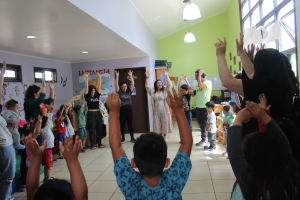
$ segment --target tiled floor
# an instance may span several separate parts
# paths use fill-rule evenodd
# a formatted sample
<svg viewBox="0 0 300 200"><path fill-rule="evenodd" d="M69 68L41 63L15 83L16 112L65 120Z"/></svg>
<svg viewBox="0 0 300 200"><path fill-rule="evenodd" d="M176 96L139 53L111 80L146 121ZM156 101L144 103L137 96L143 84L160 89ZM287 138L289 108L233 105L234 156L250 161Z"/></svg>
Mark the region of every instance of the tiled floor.
<svg viewBox="0 0 300 200"><path fill-rule="evenodd" d="M228 160L221 154L225 150L222 144L218 142L217 146L217 150L211 153L205 152L203 147L199 147L193 146L191 157L192 163L192 169L190 173L189 179L182 193L183 199L186 200L202 199L217 200L229 200L235 178ZM114 173L113 172L113 161L111 153L108 143L108 138L103 141L105 148L103 149L90 150L85 153L81 153L79 158L88 186L90 200L124 200L124 197L118 188ZM174 132L169 136L168 143L168 157L173 160L179 147L179 137L177 125L175 125ZM65 160L59 160L54 166L51 172L51 176L69 180L70 178ZM123 145L123 146L129 159L133 157L133 144L127 140ZM194 133L193 131L194 144L200 141L200 132L196 121L193 121ZM17 200L26 200L26 193L17 192L13 196ZM42 174L40 179L42 182L43 176ZM130 135L126 135L128 140Z"/></svg>

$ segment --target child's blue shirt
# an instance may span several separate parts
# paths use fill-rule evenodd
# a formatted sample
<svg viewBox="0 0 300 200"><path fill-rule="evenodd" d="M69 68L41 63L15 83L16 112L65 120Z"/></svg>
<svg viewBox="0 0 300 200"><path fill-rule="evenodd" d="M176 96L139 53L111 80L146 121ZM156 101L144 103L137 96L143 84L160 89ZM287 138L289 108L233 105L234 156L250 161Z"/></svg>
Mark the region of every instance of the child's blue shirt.
<svg viewBox="0 0 300 200"><path fill-rule="evenodd" d="M123 156L116 160L114 167L114 172L116 176L117 182L120 189L127 200L151 200L155 199L166 200L181 200L182 196L181 194L184 187L188 179L190 171L192 167L191 161L189 156L185 152L179 151L178 152L170 168L165 170L162 174L159 181L158 186L154 187L149 186L143 179L140 173L136 172L132 167L127 156Z"/></svg>

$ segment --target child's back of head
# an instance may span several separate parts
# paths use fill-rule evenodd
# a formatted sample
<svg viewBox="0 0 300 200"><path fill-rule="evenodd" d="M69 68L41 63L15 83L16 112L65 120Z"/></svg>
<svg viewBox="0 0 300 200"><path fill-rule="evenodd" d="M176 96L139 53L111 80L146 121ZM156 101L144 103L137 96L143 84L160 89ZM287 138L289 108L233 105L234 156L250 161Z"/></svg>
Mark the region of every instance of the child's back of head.
<svg viewBox="0 0 300 200"><path fill-rule="evenodd" d="M215 105L216 104L212 101L210 101L205 104L208 108L210 108L214 109Z"/></svg>
<svg viewBox="0 0 300 200"><path fill-rule="evenodd" d="M227 105L223 107L223 110L227 112L229 112L231 108L230 105Z"/></svg>
<svg viewBox="0 0 300 200"><path fill-rule="evenodd" d="M77 113L78 113L82 106L81 105L77 105L75 106L74 107L74 112Z"/></svg>
<svg viewBox="0 0 300 200"><path fill-rule="evenodd" d="M47 116L43 116L42 121L41 129L42 129L46 126L48 119L48 117Z"/></svg>
<svg viewBox="0 0 300 200"><path fill-rule="evenodd" d="M160 135L156 133L147 133L142 135L136 140L136 141L133 148L134 153L134 157L135 163L141 174L142 175L150 178L161 175L164 169L165 163L166 165L167 155L167 145L163 137Z"/></svg>
<svg viewBox="0 0 300 200"><path fill-rule="evenodd" d="M53 179L46 181L44 184L39 187L35 194L34 199L35 200L72 200L74 199L74 195L72 189L71 183L67 182L69 181L58 179Z"/></svg>
<svg viewBox="0 0 300 200"><path fill-rule="evenodd" d="M261 197L269 197L265 199L294 199L291 196L295 188L300 186L299 177L300 174L292 167L291 161L287 159L287 153L280 140L275 136L271 133L267 132L255 132L245 136L242 144L242 148L244 156L247 161L248 165L248 169L244 175L244 182L248 184L249 189L244 199L261 199ZM253 178L252 182L247 181L249 172Z"/></svg>

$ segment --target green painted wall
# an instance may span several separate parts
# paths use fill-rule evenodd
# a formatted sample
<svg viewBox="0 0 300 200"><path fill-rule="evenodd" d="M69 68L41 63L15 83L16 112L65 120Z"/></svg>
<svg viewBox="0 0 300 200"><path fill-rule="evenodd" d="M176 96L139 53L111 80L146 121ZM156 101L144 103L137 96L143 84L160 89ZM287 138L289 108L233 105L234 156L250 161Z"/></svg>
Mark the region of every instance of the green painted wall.
<svg viewBox="0 0 300 200"><path fill-rule="evenodd" d="M159 40L158 39L159 59L165 59L172 62L173 66L170 70L170 76L180 77L183 73L190 77L194 76L194 72L198 69L203 69L208 76L213 75L218 75L217 61L214 43L218 41L217 38L221 38L226 37L228 44L226 56L228 62L228 66L232 65L232 72L238 71L238 67L239 57L236 56L236 51L235 38L239 37L240 28L239 15L239 7L238 0L231 0L231 1L226 11L194 25L190 26L190 31L196 36L196 42L188 44L184 43L184 37L188 30L187 28ZM220 96L222 91L212 91L212 95ZM236 65L233 64L233 56L237 57ZM195 107L195 98L192 98L191 105ZM232 55L232 61L229 60L229 51Z"/></svg>

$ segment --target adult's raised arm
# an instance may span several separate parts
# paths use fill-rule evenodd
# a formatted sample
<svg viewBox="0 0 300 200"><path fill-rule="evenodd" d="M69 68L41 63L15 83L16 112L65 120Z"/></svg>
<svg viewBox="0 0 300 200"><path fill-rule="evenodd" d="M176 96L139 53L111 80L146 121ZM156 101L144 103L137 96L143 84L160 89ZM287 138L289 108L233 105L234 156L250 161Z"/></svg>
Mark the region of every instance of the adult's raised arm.
<svg viewBox="0 0 300 200"><path fill-rule="evenodd" d="M235 92L243 96L244 94L242 80L238 79L235 79L230 72L228 68L227 63L225 58L226 48L226 39L224 36L224 42L220 39L218 37L219 42L214 44L216 48L216 52L218 64L218 70L221 81L224 87L225 87L231 91Z"/></svg>
<svg viewBox="0 0 300 200"><path fill-rule="evenodd" d="M172 83L169 77L169 71L167 70L166 69L164 75L166 76L167 82L167 89L170 90L172 89Z"/></svg>
<svg viewBox="0 0 300 200"><path fill-rule="evenodd" d="M149 79L151 74L148 70L145 74L146 74L146 78L145 85L148 85L149 87L150 83Z"/></svg>
<svg viewBox="0 0 300 200"><path fill-rule="evenodd" d="M237 38L236 40L236 44L238 53L240 56L243 67L246 73L249 78L249 79L253 79L254 73L254 71L253 64L243 48L243 34L241 31L240 36L240 43ZM248 49L248 51L252 52L252 56L253 58L253 54L252 49ZM254 48L252 44L251 47L252 48Z"/></svg>
<svg viewBox="0 0 300 200"><path fill-rule="evenodd" d="M85 95L87 95L89 91L88 83L88 79L89 73L87 72L85 72L84 75L86 79L85 82Z"/></svg>
<svg viewBox="0 0 300 200"><path fill-rule="evenodd" d="M203 76L204 72L203 70L198 70L198 75L197 80L199 89L200 88L205 88L208 86L204 83L203 82L202 77L203 79L202 74Z"/></svg>
<svg viewBox="0 0 300 200"><path fill-rule="evenodd" d="M52 81L53 82L49 82L49 85L48 83L50 90L50 94L49 98L54 99L54 94L55 96L54 89L54 82Z"/></svg>
<svg viewBox="0 0 300 200"><path fill-rule="evenodd" d="M119 92L119 83L118 85L119 81L119 71L117 71L115 70L116 77L115 78L115 87L116 93Z"/></svg>
<svg viewBox="0 0 300 200"><path fill-rule="evenodd" d="M128 74L130 78L131 83L130 88L131 92L133 92L134 85L134 81L133 76L132 77L133 72L134 71L130 70L129 69Z"/></svg>
<svg viewBox="0 0 300 200"><path fill-rule="evenodd" d="M96 75L98 75L99 83L97 90L98 93L101 94L101 87L102 83L101 78L101 72L97 72L99 73Z"/></svg>
<svg viewBox="0 0 300 200"><path fill-rule="evenodd" d="M0 103L2 106L2 91L4 79L4 75L6 70L6 62L4 59L3 64L3 66L1 71L0 80L0 88L1 94L0 99Z"/></svg>

